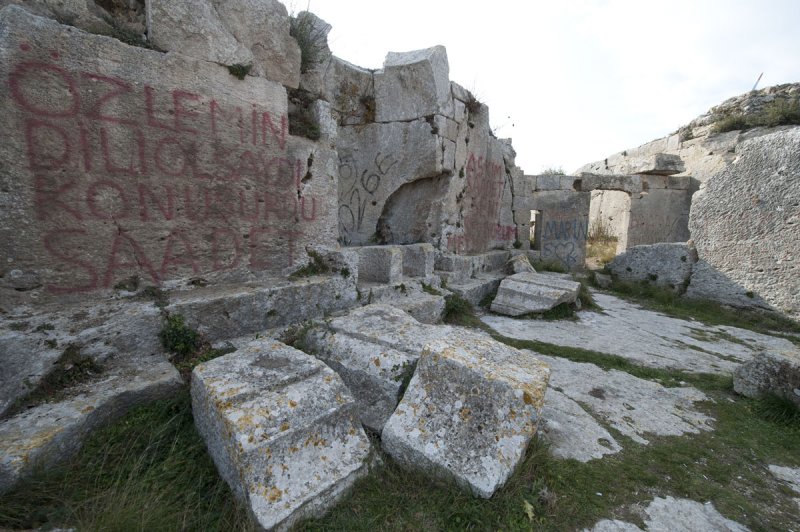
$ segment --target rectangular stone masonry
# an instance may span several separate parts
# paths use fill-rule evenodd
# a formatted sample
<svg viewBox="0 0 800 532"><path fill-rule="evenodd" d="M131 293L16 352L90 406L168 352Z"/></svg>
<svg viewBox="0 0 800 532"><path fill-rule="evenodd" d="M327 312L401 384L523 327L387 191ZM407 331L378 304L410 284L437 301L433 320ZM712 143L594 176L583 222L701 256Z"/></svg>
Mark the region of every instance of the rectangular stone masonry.
<svg viewBox="0 0 800 532"><path fill-rule="evenodd" d="M528 444L536 431L550 373L547 366L532 356L476 333L460 330L452 335L426 345L404 397L383 429L382 444L387 453L402 465L454 480L480 497L489 498L506 482L524 456Z"/></svg>
<svg viewBox="0 0 800 532"><path fill-rule="evenodd" d="M236 497L246 504L259 526L265 529L287 529L301 518L321 515L337 501L356 480L367 473L371 446L358 420L352 396L340 378L323 363L297 350L275 341L266 339L253 341L235 352L197 366L192 373L192 401L195 423L221 476L231 487Z"/></svg>
<svg viewBox="0 0 800 532"><path fill-rule="evenodd" d="M435 258L435 249L431 244L423 243L419 244L405 245L401 247L403 258L403 275L406 277L428 277L433 274Z"/></svg>
<svg viewBox="0 0 800 532"><path fill-rule="evenodd" d="M306 243L335 244L337 208L333 161L334 152L288 134L286 90L280 85L262 78L234 79L224 66L130 46L111 38L89 34L10 6L0 11L0 76L9 87L0 98L0 127L7 132L0 153L4 171L0 179L0 252L3 264L35 281L27 292L4 291L10 304L55 299L85 299L86 295L108 289L135 274L152 284L210 274L236 280L281 273L302 259ZM314 166L308 169L308 160L313 153Z"/></svg>
<svg viewBox="0 0 800 532"><path fill-rule="evenodd" d="M403 252L399 246L366 246L365 247L355 248L359 256L359 264L358 269L360 282L393 283L399 282L402 278L403 272Z"/></svg>

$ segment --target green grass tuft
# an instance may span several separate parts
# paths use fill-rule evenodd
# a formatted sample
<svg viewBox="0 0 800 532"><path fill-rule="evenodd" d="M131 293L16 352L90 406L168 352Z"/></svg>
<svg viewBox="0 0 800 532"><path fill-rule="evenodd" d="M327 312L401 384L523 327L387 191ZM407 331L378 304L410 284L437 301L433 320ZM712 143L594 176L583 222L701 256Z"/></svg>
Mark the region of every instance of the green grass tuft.
<svg viewBox="0 0 800 532"><path fill-rule="evenodd" d="M227 67L230 74L240 80L244 80L247 75L248 75L252 68L252 64L245 65L243 64L234 64Z"/></svg>
<svg viewBox="0 0 800 532"><path fill-rule="evenodd" d="M445 307L443 315L443 322L449 324L470 327L475 327L482 328L483 324L475 314L471 303L457 294L452 294L445 297Z"/></svg>
<svg viewBox="0 0 800 532"><path fill-rule="evenodd" d="M159 334L160 339L163 347L170 352L181 357L185 357L194 353L202 347L202 339L198 332L186 325L183 316L176 314L166 316L165 324Z"/></svg>
<svg viewBox="0 0 800 532"><path fill-rule="evenodd" d="M113 530L176 530L241 531L254 529L245 510L238 505L227 485L219 477L193 424L188 391L184 389L176 398L136 408L116 423L92 435L78 455L66 464L40 471L10 492L0 497L0 527L22 529L61 527L92 531Z"/></svg>

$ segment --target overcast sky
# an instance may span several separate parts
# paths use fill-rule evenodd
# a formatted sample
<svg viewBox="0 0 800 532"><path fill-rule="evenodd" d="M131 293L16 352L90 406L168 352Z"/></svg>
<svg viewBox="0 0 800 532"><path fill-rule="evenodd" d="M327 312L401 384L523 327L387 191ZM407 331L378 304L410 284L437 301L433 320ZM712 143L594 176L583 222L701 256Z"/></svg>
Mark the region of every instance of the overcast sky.
<svg viewBox="0 0 800 532"><path fill-rule="evenodd" d="M533 175L548 167L562 167L568 174L584 164L666 135L725 99L750 90L761 72L765 73L758 87L800 81L800 0L552 0L543 3L536 0L408 0L387 2L368 0L285 0L290 11L310 10L334 26L328 41L334 54L361 67L380 68L387 51L402 52L441 44L447 47L451 79L474 92L490 109L491 124L499 138L512 137L518 166Z"/></svg>

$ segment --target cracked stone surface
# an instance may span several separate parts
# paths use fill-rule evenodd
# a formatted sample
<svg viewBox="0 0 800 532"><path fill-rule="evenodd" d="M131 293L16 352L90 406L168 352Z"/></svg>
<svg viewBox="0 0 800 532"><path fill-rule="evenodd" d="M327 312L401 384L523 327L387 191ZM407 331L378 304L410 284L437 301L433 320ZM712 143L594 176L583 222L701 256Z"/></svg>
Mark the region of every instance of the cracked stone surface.
<svg viewBox="0 0 800 532"><path fill-rule="evenodd" d="M534 340L559 345L586 349L619 356L644 366L680 370L699 373L730 374L742 363L752 359L755 353L769 349L783 351L797 349L788 340L727 326L709 326L696 321L682 320L644 309L635 304L607 294L595 292L593 297L604 312L581 311L576 321L518 320L500 316L484 316L482 320L502 335L523 340Z"/></svg>
<svg viewBox="0 0 800 532"><path fill-rule="evenodd" d="M750 530L739 523L726 518L716 510L710 501L705 504L687 499L679 499L669 496L663 498L655 498L644 510L644 529L628 522L617 520L603 520L599 522L591 529L584 529L593 532L632 532L644 530L648 531L693 532L744 532Z"/></svg>
<svg viewBox="0 0 800 532"><path fill-rule="evenodd" d="M543 432L552 445L555 456L586 461L622 450L621 444L600 424L604 422L639 444L649 444L648 435L661 436L678 436L712 429L714 419L697 410L694 403L708 400L706 395L692 387L669 388L652 381L641 379L617 370L607 371L593 364L574 362L564 359L542 355L527 351L550 366L551 377L542 416L546 420Z"/></svg>

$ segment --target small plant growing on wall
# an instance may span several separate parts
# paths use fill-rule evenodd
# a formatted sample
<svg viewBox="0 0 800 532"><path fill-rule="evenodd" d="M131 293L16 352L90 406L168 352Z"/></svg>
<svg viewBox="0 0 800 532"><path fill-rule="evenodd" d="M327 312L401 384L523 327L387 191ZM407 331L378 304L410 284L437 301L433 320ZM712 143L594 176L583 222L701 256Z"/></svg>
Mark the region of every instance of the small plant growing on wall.
<svg viewBox="0 0 800 532"><path fill-rule="evenodd" d="M323 27L317 26L314 22L314 16L307 12L302 12L297 15L290 18L290 34L297 42L300 48L301 54L301 73L305 73L312 69L317 65L323 62L328 58L327 39L327 33Z"/></svg>

